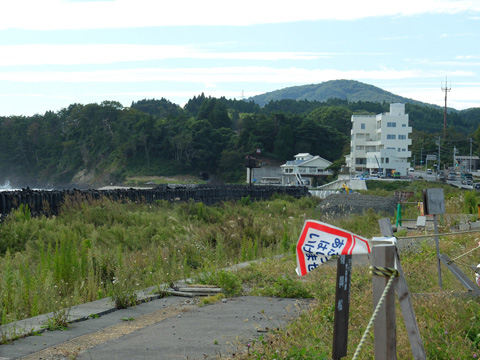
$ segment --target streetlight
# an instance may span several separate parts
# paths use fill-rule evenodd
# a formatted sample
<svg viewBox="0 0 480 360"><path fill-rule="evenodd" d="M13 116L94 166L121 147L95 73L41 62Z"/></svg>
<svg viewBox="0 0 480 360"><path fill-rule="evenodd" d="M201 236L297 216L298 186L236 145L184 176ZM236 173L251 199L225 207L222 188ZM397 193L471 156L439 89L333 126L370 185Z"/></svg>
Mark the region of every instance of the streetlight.
<svg viewBox="0 0 480 360"><path fill-rule="evenodd" d="M421 148L420 164L420 169L423 170L423 148Z"/></svg>

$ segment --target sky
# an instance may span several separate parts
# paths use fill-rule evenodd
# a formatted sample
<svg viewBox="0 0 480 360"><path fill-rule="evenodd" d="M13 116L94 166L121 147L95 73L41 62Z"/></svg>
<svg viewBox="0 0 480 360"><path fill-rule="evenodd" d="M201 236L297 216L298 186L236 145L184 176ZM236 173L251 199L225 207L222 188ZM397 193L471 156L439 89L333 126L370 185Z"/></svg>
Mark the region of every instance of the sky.
<svg viewBox="0 0 480 360"><path fill-rule="evenodd" d="M480 106L480 0L405 0L401 1L379 0L349 1L301 0L291 1L249 0L237 1L215 0L0 0L0 116L43 114L47 111L58 111L75 103L85 104L116 100L126 107L139 100L164 98L182 106L190 99L203 93L207 96L241 99L292 86L321 83L330 80L342 79L355 80L376 86L392 93L428 103L444 106L447 88L448 106L460 110Z"/></svg>

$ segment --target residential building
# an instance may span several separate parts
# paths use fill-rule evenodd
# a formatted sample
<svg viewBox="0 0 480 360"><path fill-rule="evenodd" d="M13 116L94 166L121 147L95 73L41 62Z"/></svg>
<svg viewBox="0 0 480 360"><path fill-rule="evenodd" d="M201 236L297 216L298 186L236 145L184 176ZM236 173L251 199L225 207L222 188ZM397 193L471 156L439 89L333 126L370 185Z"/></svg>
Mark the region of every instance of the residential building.
<svg viewBox="0 0 480 360"><path fill-rule="evenodd" d="M280 166L282 170L282 185L311 185L314 178L325 177L332 174L332 172L326 169L333 163L319 156L314 156L308 153L300 153L294 156L296 160L291 160Z"/></svg>
<svg viewBox="0 0 480 360"><path fill-rule="evenodd" d="M346 164L349 168L351 172L359 172L368 171L372 174L381 171L388 174L397 170L402 175L406 175L410 164L408 160L412 155L408 148L412 141L409 137L413 129L408 124L409 119L408 114L405 114L405 104L398 103L390 104L390 112L376 115L353 115L351 119L352 123L351 138L351 153L346 156Z"/></svg>

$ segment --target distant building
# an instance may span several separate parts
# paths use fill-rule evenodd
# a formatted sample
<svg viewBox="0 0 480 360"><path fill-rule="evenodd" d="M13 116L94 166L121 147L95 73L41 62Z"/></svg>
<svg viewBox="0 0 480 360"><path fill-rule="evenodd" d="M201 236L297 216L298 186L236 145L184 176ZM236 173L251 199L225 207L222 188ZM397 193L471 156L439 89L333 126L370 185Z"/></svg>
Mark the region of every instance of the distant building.
<svg viewBox="0 0 480 360"><path fill-rule="evenodd" d="M326 169L333 163L318 156L314 156L308 153L300 153L294 156L296 160L291 160L280 166L282 170L282 185L311 185L315 177L324 177L332 174L332 172Z"/></svg>
<svg viewBox="0 0 480 360"><path fill-rule="evenodd" d="M479 168L480 170L480 160L478 156L465 156L457 155L455 156L456 166L456 171L467 172L474 171L474 172L478 171Z"/></svg>
<svg viewBox="0 0 480 360"><path fill-rule="evenodd" d="M409 119L408 114L405 114L405 104L398 103L390 104L390 112L376 115L353 115L351 119L352 123L351 138L351 150L350 154L346 155L346 164L350 171L359 172L368 171L371 173L376 173L380 170L385 173L389 173L393 171L399 171L401 175L406 175L410 164L407 159L412 157L408 147L413 141L408 137L412 130L408 123Z"/></svg>

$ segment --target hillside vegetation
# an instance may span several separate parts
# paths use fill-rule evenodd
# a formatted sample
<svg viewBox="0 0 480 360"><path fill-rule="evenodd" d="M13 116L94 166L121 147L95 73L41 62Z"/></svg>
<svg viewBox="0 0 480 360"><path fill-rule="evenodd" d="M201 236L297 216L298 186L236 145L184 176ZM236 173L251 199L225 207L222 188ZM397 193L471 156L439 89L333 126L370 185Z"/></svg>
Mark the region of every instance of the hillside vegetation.
<svg viewBox="0 0 480 360"><path fill-rule="evenodd" d="M381 89L375 86L351 80L334 80L316 84L305 85L289 87L281 89L252 97L248 99L254 101L261 106L265 105L269 102L284 99L303 100L323 102L332 99L338 99L347 100L351 102L366 101L382 103L393 103L397 102L423 105L427 104L411 99L399 96Z"/></svg>
<svg viewBox="0 0 480 360"><path fill-rule="evenodd" d="M117 102L105 101L100 104L74 104L57 112L50 111L32 116L12 116L0 118L0 184L9 179L13 186L64 187L68 186L87 187L123 182L127 176L163 176L191 174L206 180L213 179L226 182L241 182L244 178L244 157L251 155L281 163L293 158L294 154L308 152L334 162L333 169L338 171L348 151L352 114L376 114L389 111L389 104L385 97L380 103L374 94L377 88L355 81L328 82L330 96L326 101L286 99L271 100L261 108L256 102L199 96L189 100L183 108L165 99L144 99L125 107ZM433 153L437 148L438 135L443 134L443 110L408 102L406 108L413 129L411 150L414 155ZM448 117L448 131L441 148L449 160L455 146L461 154L469 154L469 137L475 140L473 151L478 151L480 143L480 133L477 129L480 116L480 108L463 111L452 111ZM353 91L366 94L367 101L357 98L345 100L344 95ZM313 85L295 89L299 93L315 92ZM388 98L393 101L402 101L397 98Z"/></svg>

